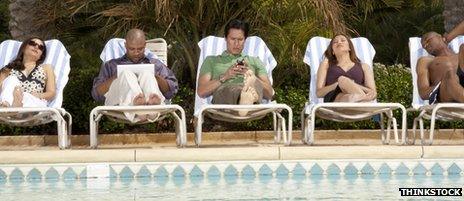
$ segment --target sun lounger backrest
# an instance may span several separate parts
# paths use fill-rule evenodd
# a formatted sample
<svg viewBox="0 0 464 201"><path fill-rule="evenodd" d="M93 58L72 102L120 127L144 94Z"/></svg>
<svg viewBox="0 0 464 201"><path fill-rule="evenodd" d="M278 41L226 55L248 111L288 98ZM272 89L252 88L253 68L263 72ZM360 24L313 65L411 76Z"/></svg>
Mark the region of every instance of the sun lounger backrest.
<svg viewBox="0 0 464 201"><path fill-rule="evenodd" d="M168 48L166 40L165 40L162 38L154 38L156 39L151 39L146 41L146 48L148 49L156 55L160 60L164 61L164 63L167 63L168 59Z"/></svg>
<svg viewBox="0 0 464 201"><path fill-rule="evenodd" d="M243 54L259 58L264 64L266 68L271 83L273 82L272 75L272 71L277 65L277 63L273 56L271 52L265 43L260 37L255 36L251 36L246 39L244 47ZM226 49L226 42L224 38L220 37L213 36L209 36L202 39L198 44L200 50L200 54L198 64L196 81L196 87L198 87L198 81L200 69L202 64L204 60L207 56L218 55L222 54ZM200 98L195 92L195 110L194 114L197 115L202 105L209 104L211 103L212 97L204 98Z"/></svg>
<svg viewBox="0 0 464 201"><path fill-rule="evenodd" d="M101 60L104 62L109 61L109 60L121 57L126 53L125 43L125 39L119 38L113 38L108 41L105 46L101 54L100 55ZM153 59L159 59L165 64L167 65L167 61L160 59L155 53L151 52L148 48L145 48L145 54L148 58Z"/></svg>
<svg viewBox="0 0 464 201"><path fill-rule="evenodd" d="M316 84L317 72L321 62L325 59L324 53L330 43L330 39L322 37L314 37L308 42L303 61L310 67L310 76L309 101L311 105L317 104L323 102L323 98L318 98L316 95ZM373 59L375 55L375 50L369 40L363 37L360 37L351 39L355 49L357 55L361 62L368 64L372 68L373 63Z"/></svg>
<svg viewBox="0 0 464 201"><path fill-rule="evenodd" d="M417 62L419 58L425 56L429 56L429 55L426 50L422 47L421 42L421 38L419 37L410 37L409 40L410 62L413 87L413 95L412 104L411 104L413 108L417 109L422 106L427 105L428 105L428 100L423 100L420 96L418 91L417 78ZM464 36L458 36L447 45L456 53L460 52L459 51L459 46L464 43Z"/></svg>
<svg viewBox="0 0 464 201"><path fill-rule="evenodd" d="M51 101L48 104L49 107L57 108L61 108L63 99L63 90L69 79L70 65L70 56L67 51L63 44L59 40L53 39L44 42L47 48L47 56L44 62L46 64L51 64L54 69L56 80L56 97ZM22 42L17 41L13 40L5 40L0 45L0 69L2 68L16 58L20 46Z"/></svg>

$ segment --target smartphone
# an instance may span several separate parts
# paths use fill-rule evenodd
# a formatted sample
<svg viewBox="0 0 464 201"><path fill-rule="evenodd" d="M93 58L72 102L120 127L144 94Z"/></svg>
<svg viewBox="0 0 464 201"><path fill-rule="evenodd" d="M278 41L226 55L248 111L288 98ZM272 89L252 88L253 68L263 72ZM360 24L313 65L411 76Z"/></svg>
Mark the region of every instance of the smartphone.
<svg viewBox="0 0 464 201"><path fill-rule="evenodd" d="M242 65L243 67L244 63L244 59L239 60L241 59L237 60L237 65Z"/></svg>

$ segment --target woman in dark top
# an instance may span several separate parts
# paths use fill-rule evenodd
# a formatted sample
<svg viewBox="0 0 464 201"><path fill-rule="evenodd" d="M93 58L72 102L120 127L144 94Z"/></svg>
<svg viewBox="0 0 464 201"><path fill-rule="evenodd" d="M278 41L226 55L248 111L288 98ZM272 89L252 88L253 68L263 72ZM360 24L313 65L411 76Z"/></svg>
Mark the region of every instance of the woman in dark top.
<svg viewBox="0 0 464 201"><path fill-rule="evenodd" d="M366 63L361 63L357 57L352 43L349 36L342 34L337 34L332 39L325 53L325 58L318 69L317 78L317 88L316 95L320 98L324 98L324 102L366 102L374 100L376 97L376 88L372 69Z"/></svg>

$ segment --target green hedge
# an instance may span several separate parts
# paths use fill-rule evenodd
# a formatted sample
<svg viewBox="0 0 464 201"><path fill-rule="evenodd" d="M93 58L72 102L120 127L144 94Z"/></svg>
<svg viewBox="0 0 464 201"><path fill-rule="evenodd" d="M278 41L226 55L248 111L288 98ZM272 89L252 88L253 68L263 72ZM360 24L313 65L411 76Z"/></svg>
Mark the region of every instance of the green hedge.
<svg viewBox="0 0 464 201"><path fill-rule="evenodd" d="M86 69L72 69L69 82L65 90L63 107L69 111L73 117L73 133L77 134L88 133L88 124L89 114L93 107L100 105L91 98L90 92L93 78L98 72L97 68L88 68ZM379 102L398 102L402 104L406 107L410 107L412 96L412 90L411 75L409 69L402 65L397 65L387 66L377 63L374 66L374 70ZM276 94L275 99L280 103L287 103L293 110L294 129L300 129L300 114L308 97L308 81L301 80L299 85L284 85L275 88ZM174 119L169 119L153 124L132 126L132 125L117 123L104 118L100 124L100 133L129 133L152 132L173 132L174 130L171 125ZM204 125L204 130L215 131L229 130L233 131L242 130L268 130L272 129L272 119L270 114L265 119L245 123L233 124L207 119ZM193 125L191 122L193 116L194 98L194 91L192 87L181 85L178 95L173 99L173 103L181 105L186 110L188 125L188 131L193 132ZM373 121L365 121L350 123L341 123L319 119L317 119L316 126L319 129L370 129L379 128L378 124ZM16 134L25 133L29 134L48 133L55 134L55 124L51 124L32 128L13 128L6 126L0 126L0 133L5 134ZM442 128L457 127L462 127L462 122L444 123L442 122L437 125ZM412 118L418 113L409 113L408 118L408 126L412 127ZM98 65L100 64L91 62L84 65ZM395 115L399 120L400 116L398 111Z"/></svg>

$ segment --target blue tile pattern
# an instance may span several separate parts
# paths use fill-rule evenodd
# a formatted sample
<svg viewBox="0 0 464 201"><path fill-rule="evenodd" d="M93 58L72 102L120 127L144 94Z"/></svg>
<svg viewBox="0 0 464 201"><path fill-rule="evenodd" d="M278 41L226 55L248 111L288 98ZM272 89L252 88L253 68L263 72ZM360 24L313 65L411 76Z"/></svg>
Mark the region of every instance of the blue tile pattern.
<svg viewBox="0 0 464 201"><path fill-rule="evenodd" d="M310 170L310 174L313 175L320 175L324 174L324 170L317 164L314 164Z"/></svg>
<svg viewBox="0 0 464 201"><path fill-rule="evenodd" d="M413 174L418 175L424 175L427 173L427 169L421 164L418 164L413 170Z"/></svg>
<svg viewBox="0 0 464 201"><path fill-rule="evenodd" d="M351 163L345 167L344 171L345 175L357 175L358 173L358 171L356 167Z"/></svg>
<svg viewBox="0 0 464 201"><path fill-rule="evenodd" d="M391 174L392 172L392 168L388 165L385 163L383 163L379 169L378 172L380 174Z"/></svg>
<svg viewBox="0 0 464 201"><path fill-rule="evenodd" d="M192 169L190 173L188 174L192 177L203 177L204 175L204 173L196 164Z"/></svg>
<svg viewBox="0 0 464 201"><path fill-rule="evenodd" d="M263 164L265 165L262 165L258 172L260 176L261 174L261 176L268 175L272 175L273 173L273 172L267 164Z"/></svg>
<svg viewBox="0 0 464 201"><path fill-rule="evenodd" d="M167 170L162 166L160 166L156 171L154 174L154 177L167 177L169 176L169 172L167 172Z"/></svg>
<svg viewBox="0 0 464 201"><path fill-rule="evenodd" d="M292 171L293 174L296 175L305 175L307 171L300 163L297 163Z"/></svg>
<svg viewBox="0 0 464 201"><path fill-rule="evenodd" d="M56 180L60 178L60 174L58 172L55 168L52 167L46 171L44 175L45 179Z"/></svg>
<svg viewBox="0 0 464 201"><path fill-rule="evenodd" d="M442 160L413 160L403 161L382 159L384 160L368 160L364 161L354 160L343 160L338 162L334 160L294 161L267 161L232 162L166 163L137 163L139 164L124 163L101 165L99 167L103 168L102 172L95 177L109 177L113 180L119 178L127 182L132 182L136 178L155 177L155 181L159 183L163 183L175 178L186 177L201 183L206 176L209 182L218 182L221 177L227 177L226 182L231 184L236 182L236 177L243 177L247 182L251 182L257 177L260 182L267 183L270 178L277 177L279 182L285 182L294 175L300 175L328 177L346 177L353 178L369 176L389 177L394 176L406 179L414 175L426 177L432 175L464 175L464 159ZM87 173L87 169L91 164L77 164L72 165L60 164L26 165L23 164L19 165L0 165L0 181L11 181L15 183L28 182L35 182L43 180L55 180L59 179L68 180L84 179L88 178ZM95 172L95 168L91 167L93 176ZM175 184L178 185L183 185L182 181Z"/></svg>
<svg viewBox="0 0 464 201"><path fill-rule="evenodd" d="M448 174L452 175L453 174L460 174L462 171L462 169L458 167L454 162L448 169Z"/></svg>
<svg viewBox="0 0 464 201"><path fill-rule="evenodd" d="M256 175L256 171L249 165L246 165L242 170L241 174L243 175L241 176L254 176Z"/></svg>
<svg viewBox="0 0 464 201"><path fill-rule="evenodd" d="M214 177L214 176L218 177L221 176L221 173L218 168L214 165L212 165L209 169L207 173L208 176L210 177Z"/></svg>
<svg viewBox="0 0 464 201"><path fill-rule="evenodd" d="M443 174L445 170L437 163L435 164L434 164L432 168L430 170L431 174L434 175L443 175Z"/></svg>
<svg viewBox="0 0 464 201"><path fill-rule="evenodd" d="M143 166L142 166L138 172L137 171L136 177L141 178L151 177L152 175L152 174L145 165Z"/></svg>
<svg viewBox="0 0 464 201"><path fill-rule="evenodd" d="M224 172L224 176L236 176L238 175L238 171L236 169L233 165L229 165L229 167L228 165Z"/></svg>
<svg viewBox="0 0 464 201"><path fill-rule="evenodd" d="M28 174L26 178L27 178L28 181L39 180L43 179L42 178L41 172L35 168L33 168Z"/></svg>
<svg viewBox="0 0 464 201"><path fill-rule="evenodd" d="M376 174L375 173L375 171L373 167L368 163L367 162L361 170L361 174L368 175Z"/></svg>
<svg viewBox="0 0 464 201"><path fill-rule="evenodd" d="M78 179L78 175L76 173L73 169L69 167L70 168L68 168L63 172L62 177L63 179L68 180Z"/></svg>

